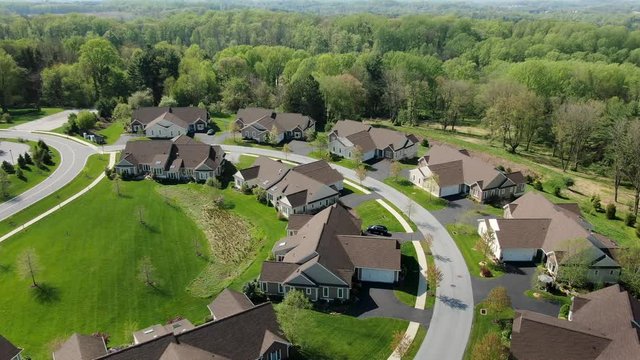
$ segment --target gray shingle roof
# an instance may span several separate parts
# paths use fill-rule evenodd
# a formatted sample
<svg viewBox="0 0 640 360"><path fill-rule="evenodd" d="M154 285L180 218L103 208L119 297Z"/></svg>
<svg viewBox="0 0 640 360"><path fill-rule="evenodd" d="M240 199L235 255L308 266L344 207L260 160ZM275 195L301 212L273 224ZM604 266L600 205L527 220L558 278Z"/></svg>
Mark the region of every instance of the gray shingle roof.
<svg viewBox="0 0 640 360"><path fill-rule="evenodd" d="M54 352L54 360L90 360L101 356L107 354L107 350L103 339L99 337L78 334L74 334Z"/></svg>
<svg viewBox="0 0 640 360"><path fill-rule="evenodd" d="M186 124L191 124L200 119L206 122L208 119L208 114L206 110L195 107L142 107L133 111L132 116L132 120L136 120L145 125L146 125L161 117L165 114L170 114L166 118L169 122L177 121L176 124L183 126Z"/></svg>
<svg viewBox="0 0 640 360"><path fill-rule="evenodd" d="M223 318L234 315L238 313L252 308L255 305L247 298L245 294L225 288L208 306L208 307L217 320Z"/></svg>

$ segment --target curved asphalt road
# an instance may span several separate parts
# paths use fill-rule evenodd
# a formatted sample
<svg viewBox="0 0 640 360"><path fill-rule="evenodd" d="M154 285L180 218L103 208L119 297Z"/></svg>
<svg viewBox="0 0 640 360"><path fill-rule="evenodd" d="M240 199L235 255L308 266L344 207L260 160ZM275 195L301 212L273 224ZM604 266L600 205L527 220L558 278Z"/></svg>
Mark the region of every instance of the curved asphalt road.
<svg viewBox="0 0 640 360"><path fill-rule="evenodd" d="M368 176L362 183L396 206L409 217L417 226L420 232L424 234L432 233L434 240L432 246L436 265L442 272L444 276L437 291L437 299L427 334L417 354L416 359L458 360L463 358L472 324L474 304L471 279L465 261L455 243L444 226L437 221L433 215L399 191ZM225 145L221 145L226 152L241 154L245 153L282 158L301 163L307 163L318 160L312 158L295 154L285 154L279 151L259 148ZM359 182L354 170L333 164L331 165L347 178Z"/></svg>
<svg viewBox="0 0 640 360"><path fill-rule="evenodd" d="M76 177L83 169L89 156L97 152L94 149L75 141L52 135L40 134L17 130L2 130L0 133L0 138L21 138L33 141L37 141L41 139L50 146L56 149L61 154L60 164L53 173L39 184L19 195L7 201L0 204L0 221L24 209L60 189Z"/></svg>

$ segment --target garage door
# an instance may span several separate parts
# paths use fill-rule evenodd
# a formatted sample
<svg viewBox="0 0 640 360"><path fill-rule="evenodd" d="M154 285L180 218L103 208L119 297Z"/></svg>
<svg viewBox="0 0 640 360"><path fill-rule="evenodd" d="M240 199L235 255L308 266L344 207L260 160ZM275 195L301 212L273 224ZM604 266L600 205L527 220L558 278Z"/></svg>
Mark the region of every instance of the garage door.
<svg viewBox="0 0 640 360"><path fill-rule="evenodd" d="M394 283L395 279L395 275L394 271L387 270L371 269L361 269L361 273L360 280L370 282Z"/></svg>
<svg viewBox="0 0 640 360"><path fill-rule="evenodd" d="M504 249L502 252L502 261L508 262L529 261L533 260L536 253L536 249Z"/></svg>

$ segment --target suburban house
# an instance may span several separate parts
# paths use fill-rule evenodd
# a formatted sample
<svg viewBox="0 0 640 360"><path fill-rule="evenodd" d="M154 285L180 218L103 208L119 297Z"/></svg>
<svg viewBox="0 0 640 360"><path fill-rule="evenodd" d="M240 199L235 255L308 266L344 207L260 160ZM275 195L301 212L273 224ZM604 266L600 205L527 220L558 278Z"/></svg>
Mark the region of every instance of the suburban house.
<svg viewBox="0 0 640 360"><path fill-rule="evenodd" d="M210 145L198 142L186 136L182 135L169 140L128 141L115 168L117 173L124 176L135 177L151 175L155 178L188 181L188 180L203 181L212 177L221 175L223 168L225 153L218 145Z"/></svg>
<svg viewBox="0 0 640 360"><path fill-rule="evenodd" d="M181 320L173 321L166 325L156 324L141 330L134 332L133 335L134 343L137 344L153 340L153 339L172 333L176 335L185 331L193 329L194 325L187 319L179 319Z"/></svg>
<svg viewBox="0 0 640 360"><path fill-rule="evenodd" d="M75 334L54 353L54 360L96 360L100 359L117 360L197 360L201 359L242 360L285 360L289 358L289 350L291 345L286 339L278 324L272 303L263 303L218 320L179 332L171 331L148 340L122 349L107 349L102 338Z"/></svg>
<svg viewBox="0 0 640 360"><path fill-rule="evenodd" d="M0 360L22 360L22 355L21 357L22 349L18 348L1 335L0 336Z"/></svg>
<svg viewBox="0 0 640 360"><path fill-rule="evenodd" d="M292 167L278 160L274 160L266 157L258 157L250 168L240 170L233 175L236 188L246 186L250 188L259 187L266 191L267 201L277 209L283 216L288 217L293 214L313 214L337 202L340 192L343 188L343 176L325 161L321 160Z"/></svg>
<svg viewBox="0 0 640 360"><path fill-rule="evenodd" d="M509 199L522 195L525 190L526 181L521 172L505 173L496 169L492 165L472 156L465 150L459 150L446 145L433 145L425 156L419 159L417 167L409 171L409 180L415 185L429 192L435 196L442 197L457 195L469 195L477 201L482 203L502 199Z"/></svg>
<svg viewBox="0 0 640 360"><path fill-rule="evenodd" d="M103 336L97 336L85 335L74 333L68 340L63 343L58 348L53 354L53 360L86 360L95 359L107 354L108 351Z"/></svg>
<svg viewBox="0 0 640 360"><path fill-rule="evenodd" d="M530 311L516 311L511 336L511 357L518 360L537 360L541 359L554 360L632 360L640 358L640 302L617 284L603 289L573 298L568 321Z"/></svg>
<svg viewBox="0 0 640 360"><path fill-rule="evenodd" d="M244 139L250 139L260 143L265 143L270 142L279 143L285 140L295 139L304 140L308 131L315 131L315 120L308 116L297 113L276 113L274 110L261 108L245 108L239 110L236 117L236 122ZM273 135L276 139L272 139Z"/></svg>
<svg viewBox="0 0 640 360"><path fill-rule="evenodd" d="M190 134L196 132L202 132L206 130L209 119L209 115L207 110L196 107L142 107L133 111L130 129L132 133L144 133L146 137L155 138L172 138L176 136Z"/></svg>
<svg viewBox="0 0 640 360"><path fill-rule="evenodd" d="M216 321L236 314L254 307L254 305L248 297L243 293L238 292L225 288L208 306L208 308L214 321Z"/></svg>
<svg viewBox="0 0 640 360"><path fill-rule="evenodd" d="M588 277L592 283L617 283L620 273L620 266L611 256L608 243L603 241L604 237L593 233L588 224L582 219L580 210L577 204L553 204L542 195L534 192L529 192L504 207L504 219L480 219L478 226L478 233L489 241L495 258L505 262L532 261L540 256L550 274L556 275L560 266L564 266L574 257L589 266Z"/></svg>
<svg viewBox="0 0 640 360"><path fill-rule="evenodd" d="M359 149L363 161L382 158L396 160L416 158L419 145L419 140L412 134L407 135L400 132L388 129L373 127L358 121L348 120L337 121L328 136L330 153L345 158L354 159L357 155Z"/></svg>
<svg viewBox="0 0 640 360"><path fill-rule="evenodd" d="M283 296L288 292L295 289L302 291L313 301L322 300L344 300L349 299L354 280L361 281L393 284L398 281L401 268L401 259L400 246L397 240L383 237L361 236L361 221L342 205L335 204L312 217L304 217L308 221L301 225L303 217L296 217L298 229L293 231L288 228L288 234L294 233L278 241L272 250L275 261L267 261L263 263L259 280L261 288L266 294L273 296Z"/></svg>

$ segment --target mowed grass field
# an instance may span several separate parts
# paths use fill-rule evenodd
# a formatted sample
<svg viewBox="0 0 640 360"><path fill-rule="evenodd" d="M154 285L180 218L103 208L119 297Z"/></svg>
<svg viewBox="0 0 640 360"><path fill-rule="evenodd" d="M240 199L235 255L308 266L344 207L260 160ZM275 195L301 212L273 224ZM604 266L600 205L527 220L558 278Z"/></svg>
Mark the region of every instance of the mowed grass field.
<svg viewBox="0 0 640 360"><path fill-rule="evenodd" d="M155 323L162 323L177 316L183 316L196 323L202 322L208 314L206 306L210 299L193 297L185 289L205 266L205 260L195 255L194 241L202 244L201 248L206 249L204 236L193 221L177 208L168 206L163 198L153 188L158 185L150 181L121 182L122 196L116 196L111 182L105 180L87 194L32 227L0 244L0 333L11 339L35 359L49 359L52 344L76 332L91 334L98 331L110 334L110 346L131 342L131 332ZM43 270L36 279L49 290L38 294L31 288L30 281L21 279L16 272L16 259L26 248L33 248L38 256ZM149 256L157 271L158 289L149 288L137 279L138 263L143 256ZM139 221L138 208L143 208L144 226Z"/></svg>
<svg viewBox="0 0 640 360"><path fill-rule="evenodd" d="M58 113L64 110L61 108L41 108L39 112L37 109L13 109L9 110L11 117L12 123L0 123L0 129L8 128L24 123Z"/></svg>
<svg viewBox="0 0 640 360"><path fill-rule="evenodd" d="M362 220L362 224L363 230L372 225L383 225L387 227L390 232L405 232L404 228L398 220L386 209L375 200L369 200L360 204L354 208L357 214Z"/></svg>

